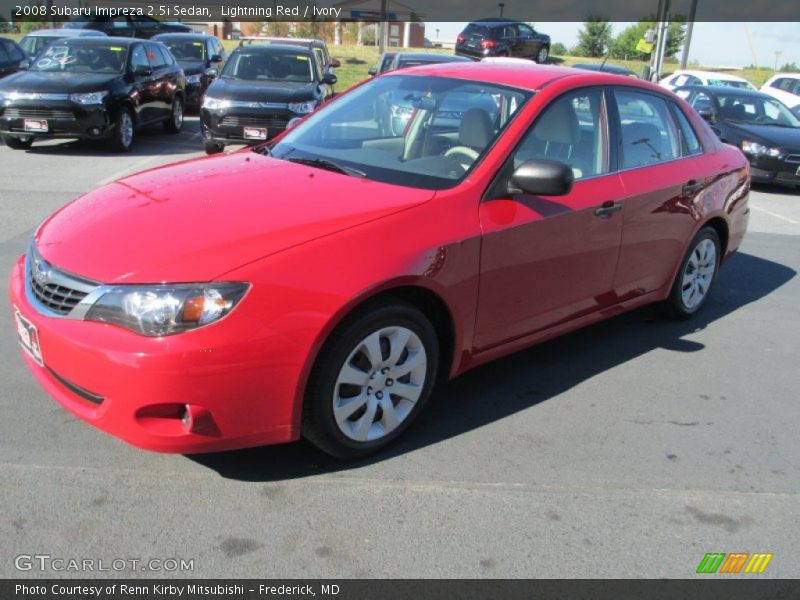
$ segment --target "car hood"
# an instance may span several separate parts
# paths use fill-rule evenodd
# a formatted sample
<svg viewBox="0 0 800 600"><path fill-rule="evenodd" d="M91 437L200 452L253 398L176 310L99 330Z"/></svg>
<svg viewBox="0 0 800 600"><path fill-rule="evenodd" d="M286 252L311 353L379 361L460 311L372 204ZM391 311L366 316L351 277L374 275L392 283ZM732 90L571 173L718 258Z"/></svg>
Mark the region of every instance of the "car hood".
<svg viewBox="0 0 800 600"><path fill-rule="evenodd" d="M12 91L42 93L78 93L98 91L108 89L113 82L123 76L119 74L69 73L51 73L35 71L23 71L3 80L0 84L0 90L7 92Z"/></svg>
<svg viewBox="0 0 800 600"><path fill-rule="evenodd" d="M790 149L800 149L800 128L793 128L763 125L734 123L729 121L730 126L737 130L743 137L747 138L748 134L755 141L770 146L775 146Z"/></svg>
<svg viewBox="0 0 800 600"><path fill-rule="evenodd" d="M44 259L69 272L103 283L207 282L239 266L299 244L371 221L422 203L432 198L435 192L382 183L317 169L244 151L218 157L206 157L134 174L81 196L52 215L37 231L36 244Z"/></svg>
<svg viewBox="0 0 800 600"><path fill-rule="evenodd" d="M274 102L299 102L314 99L317 84L311 83L264 81L255 81L220 78L212 83L207 92L207 96L217 98L245 101Z"/></svg>

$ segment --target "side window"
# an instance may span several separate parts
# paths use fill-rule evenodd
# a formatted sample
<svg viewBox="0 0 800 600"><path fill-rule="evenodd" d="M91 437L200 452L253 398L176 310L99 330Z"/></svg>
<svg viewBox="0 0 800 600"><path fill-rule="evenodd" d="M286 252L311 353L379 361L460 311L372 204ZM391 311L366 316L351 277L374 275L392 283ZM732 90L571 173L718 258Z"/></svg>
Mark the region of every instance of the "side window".
<svg viewBox="0 0 800 600"><path fill-rule="evenodd" d="M0 44L0 62L7 62L11 59L10 58L6 50L4 45Z"/></svg>
<svg viewBox="0 0 800 600"><path fill-rule="evenodd" d="M713 104L711 99L706 93L702 92L698 92L697 94L691 102L691 106L697 111L708 110L713 110Z"/></svg>
<svg viewBox="0 0 800 600"><path fill-rule="evenodd" d="M683 112L678 106L673 104L672 109L674 115L677 121L681 135L681 156L688 156L698 154L702 152L702 147L694 129L688 119Z"/></svg>
<svg viewBox="0 0 800 600"><path fill-rule="evenodd" d="M3 40L3 45L12 60L23 60L24 56L17 46L11 41Z"/></svg>
<svg viewBox="0 0 800 600"><path fill-rule="evenodd" d="M687 77L687 85L702 85L702 81L697 77L689 75Z"/></svg>
<svg viewBox="0 0 800 600"><path fill-rule="evenodd" d="M159 45L158 49L160 52L165 64L168 65L172 65L176 63L171 53L168 48Z"/></svg>
<svg viewBox="0 0 800 600"><path fill-rule="evenodd" d="M680 87L686 85L689 80L689 76L682 74L673 78L670 83L676 87Z"/></svg>
<svg viewBox="0 0 800 600"><path fill-rule="evenodd" d="M126 29L130 27L127 17L123 16L119 16L111 19L111 29Z"/></svg>
<svg viewBox="0 0 800 600"><path fill-rule="evenodd" d="M782 90L787 91L792 88L792 80L788 78L781 78L772 83L772 87L774 87Z"/></svg>
<svg viewBox="0 0 800 600"><path fill-rule="evenodd" d="M800 79L796 79L790 91L795 95L800 95Z"/></svg>
<svg viewBox="0 0 800 600"><path fill-rule="evenodd" d="M620 121L621 168L626 169L646 166L674 159L680 157L680 148L677 128L669 112L666 100L657 96L632 90L616 90L615 93Z"/></svg>
<svg viewBox="0 0 800 600"><path fill-rule="evenodd" d="M521 37L526 38L532 38L534 35L534 30L527 25L519 24L518 26Z"/></svg>
<svg viewBox="0 0 800 600"><path fill-rule="evenodd" d="M321 80L323 72L327 66L324 57L323 53L321 49L316 47L312 49L316 60L315 60L317 75Z"/></svg>
<svg viewBox="0 0 800 600"><path fill-rule="evenodd" d="M143 45L139 44L134 47L131 56L131 71L135 71L139 67L145 67L150 68L150 62L149 62Z"/></svg>
<svg viewBox="0 0 800 600"><path fill-rule="evenodd" d="M608 147L605 112L602 92L596 88L568 93L549 105L542 114L538 116L532 127L525 136L514 154L514 168L529 160L536 159L554 160L569 165L572 169L576 180L609 172Z"/></svg>
<svg viewBox="0 0 800 600"><path fill-rule="evenodd" d="M151 66L155 69L160 68L166 66L166 63L157 45L149 43L145 45L146 53L147 57L150 62Z"/></svg>

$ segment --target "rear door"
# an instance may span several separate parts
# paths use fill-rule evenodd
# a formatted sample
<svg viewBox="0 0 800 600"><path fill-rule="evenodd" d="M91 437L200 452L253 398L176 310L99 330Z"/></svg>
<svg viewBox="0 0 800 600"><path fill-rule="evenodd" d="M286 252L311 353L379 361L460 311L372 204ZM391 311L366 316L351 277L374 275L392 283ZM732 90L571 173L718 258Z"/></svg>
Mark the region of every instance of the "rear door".
<svg viewBox="0 0 800 600"><path fill-rule="evenodd" d="M536 57L539 51L540 43L532 28L524 24L518 24L520 43L523 49L523 56L530 58Z"/></svg>
<svg viewBox="0 0 800 600"><path fill-rule="evenodd" d="M706 160L697 135L678 105L661 94L621 86L613 88L612 123L618 142L619 164L625 199L624 223L619 262L614 283L615 296L623 300L660 290L669 285L696 224L698 213L695 205L704 188L712 182L716 172L713 164Z"/></svg>
<svg viewBox="0 0 800 600"><path fill-rule="evenodd" d="M166 59L159 46L149 41L145 46L147 57L151 65L153 71L151 84L154 102L154 119L169 118L171 107L172 99L177 82L176 77L171 71Z"/></svg>
<svg viewBox="0 0 800 600"><path fill-rule="evenodd" d="M483 234L475 347L480 351L599 310L615 302L612 291L622 232L623 205L617 201L624 194L618 174L612 172L605 97L603 88L593 87L568 92L551 103L536 119L499 174L480 206L479 212ZM536 159L559 161L571 166L576 177L572 191L563 197L508 193L507 180L515 168L527 161Z"/></svg>

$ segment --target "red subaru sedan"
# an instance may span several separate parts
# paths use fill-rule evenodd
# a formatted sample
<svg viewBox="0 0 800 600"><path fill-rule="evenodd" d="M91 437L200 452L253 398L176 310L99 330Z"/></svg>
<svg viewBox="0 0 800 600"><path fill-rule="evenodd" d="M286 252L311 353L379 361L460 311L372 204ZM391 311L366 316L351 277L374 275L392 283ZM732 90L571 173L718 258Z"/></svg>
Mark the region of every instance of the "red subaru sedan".
<svg viewBox="0 0 800 600"><path fill-rule="evenodd" d="M741 244L748 218L749 172L740 150L723 144L684 102L658 86L608 74L533 65L469 63L418 67L371 79L313 113L270 144L217 157L206 157L138 173L87 193L56 212L40 226L10 276L11 307L27 366L55 400L85 421L136 446L155 451L193 453L293 441L303 436L336 457L360 456L384 447L402 434L421 412L437 379L450 378L487 361L645 304L659 302L678 318L689 318L706 303L718 269Z"/></svg>

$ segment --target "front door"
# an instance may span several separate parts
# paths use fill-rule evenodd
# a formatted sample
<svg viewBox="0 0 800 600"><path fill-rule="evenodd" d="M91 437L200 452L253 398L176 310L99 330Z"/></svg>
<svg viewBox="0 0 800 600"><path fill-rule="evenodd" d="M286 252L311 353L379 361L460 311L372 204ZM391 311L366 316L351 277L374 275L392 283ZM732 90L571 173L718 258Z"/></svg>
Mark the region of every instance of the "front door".
<svg viewBox="0 0 800 600"><path fill-rule="evenodd" d="M595 311L614 303L612 291L622 231L623 207L617 200L623 195L619 174L611 173L606 104L603 89L595 87L567 93L549 105L537 118L479 207L483 236L475 348L480 351ZM558 197L508 193L506 183L511 172L525 161L537 159L560 161L572 167L575 180L571 193Z"/></svg>

